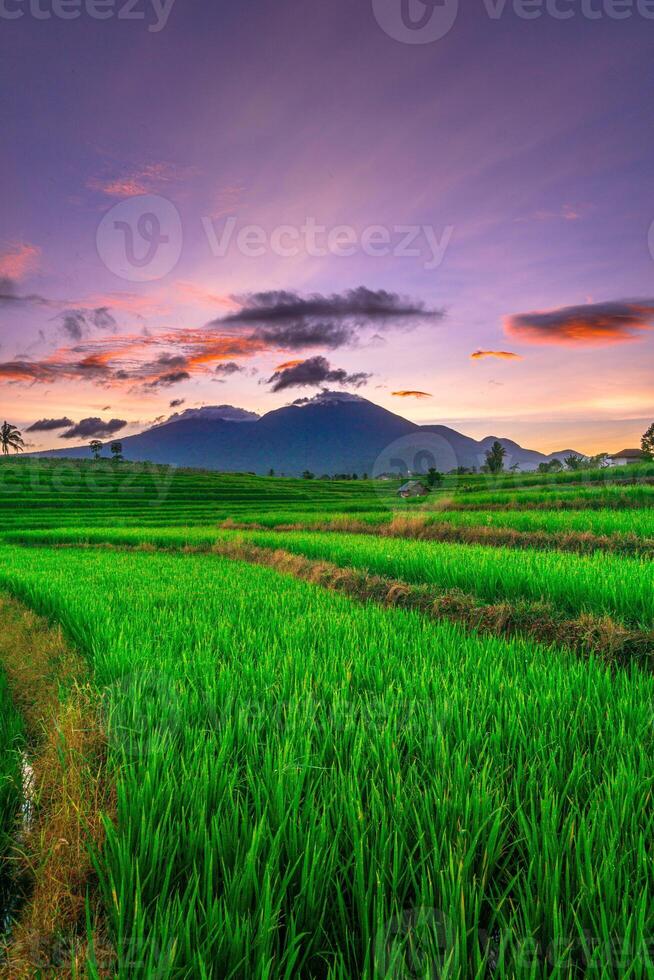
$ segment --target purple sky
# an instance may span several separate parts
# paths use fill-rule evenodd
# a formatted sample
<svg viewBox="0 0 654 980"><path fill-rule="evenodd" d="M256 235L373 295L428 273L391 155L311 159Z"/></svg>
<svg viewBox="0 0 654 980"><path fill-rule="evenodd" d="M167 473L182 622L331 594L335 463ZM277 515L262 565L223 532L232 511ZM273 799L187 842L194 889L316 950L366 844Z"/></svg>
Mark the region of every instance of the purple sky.
<svg viewBox="0 0 654 980"><path fill-rule="evenodd" d="M57 0L39 0L40 20L27 0L4 0L0 22L3 117L0 248L0 415L24 428L42 419L124 421L127 436L169 412L172 400L189 407L226 402L262 413L326 387L344 387L416 421L447 423L476 438L493 432L547 451L569 446L589 452L635 445L653 418L654 289L653 172L654 38L654 2L557 0L565 21L542 9L536 19L524 19L518 5L476 1L464 4L448 34L430 43L405 43L399 10L403 0L245 0L217 3L175 0L165 25L149 0L133 8L145 19L121 19L118 0L105 21L93 18L89 0L80 0L77 20L55 17ZM33 448L65 445L62 426L28 434ZM400 40L381 29L385 16L399 25ZM421 0L408 0L412 17L430 13Z"/></svg>

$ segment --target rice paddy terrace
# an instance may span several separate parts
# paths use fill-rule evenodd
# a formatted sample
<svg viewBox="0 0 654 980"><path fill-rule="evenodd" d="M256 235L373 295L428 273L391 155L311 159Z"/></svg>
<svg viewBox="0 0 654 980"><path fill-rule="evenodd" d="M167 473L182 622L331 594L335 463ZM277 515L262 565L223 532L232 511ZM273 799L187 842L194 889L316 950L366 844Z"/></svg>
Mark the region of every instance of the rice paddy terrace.
<svg viewBox="0 0 654 980"><path fill-rule="evenodd" d="M614 473L448 477L426 500L399 503L394 482L277 479L127 464L11 460L0 465L0 976L159 978L543 978L654 977L654 744L652 718L654 699L654 464Z"/></svg>

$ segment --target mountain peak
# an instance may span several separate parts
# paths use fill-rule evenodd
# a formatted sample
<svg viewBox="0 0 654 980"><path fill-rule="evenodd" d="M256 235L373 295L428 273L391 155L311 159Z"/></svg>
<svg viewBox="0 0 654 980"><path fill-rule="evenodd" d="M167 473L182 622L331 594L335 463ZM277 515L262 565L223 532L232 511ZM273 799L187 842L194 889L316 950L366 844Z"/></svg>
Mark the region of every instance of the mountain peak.
<svg viewBox="0 0 654 980"><path fill-rule="evenodd" d="M479 469L484 463L486 450L495 437L477 441L445 426L420 426L358 395L324 390L314 397L306 398L259 416L255 413L230 405L206 406L181 412L139 434L121 439L125 459L236 472L267 473L271 468L280 475L297 476L307 469L318 475L340 473L374 474L380 462L388 457L390 470L396 471L398 460L430 457L429 464L444 471L460 466ZM553 457L521 447L513 441L500 439L508 450L504 465L532 469ZM89 446L80 446L37 455L89 457Z"/></svg>
<svg viewBox="0 0 654 980"><path fill-rule="evenodd" d="M260 417L257 413L246 410L239 407L228 405L221 405L217 406L205 406L198 408L190 408L183 411L174 413L158 425L162 426L174 422L193 420L212 421L251 422L257 421Z"/></svg>

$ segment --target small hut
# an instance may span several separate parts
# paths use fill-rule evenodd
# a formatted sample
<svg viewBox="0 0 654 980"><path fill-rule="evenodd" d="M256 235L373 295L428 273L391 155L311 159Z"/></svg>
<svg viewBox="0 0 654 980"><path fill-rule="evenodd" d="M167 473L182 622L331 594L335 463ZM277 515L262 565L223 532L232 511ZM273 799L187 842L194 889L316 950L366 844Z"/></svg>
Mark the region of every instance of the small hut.
<svg viewBox="0 0 654 980"><path fill-rule="evenodd" d="M409 498L425 496L429 494L429 490L419 481L408 481L398 489L397 494L404 499Z"/></svg>

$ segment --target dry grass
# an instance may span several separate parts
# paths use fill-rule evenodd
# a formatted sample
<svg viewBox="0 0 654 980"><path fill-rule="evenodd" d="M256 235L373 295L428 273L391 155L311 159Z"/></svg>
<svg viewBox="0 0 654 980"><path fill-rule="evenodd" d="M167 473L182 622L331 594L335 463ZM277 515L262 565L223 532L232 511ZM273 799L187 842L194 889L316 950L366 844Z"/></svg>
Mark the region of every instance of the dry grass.
<svg viewBox="0 0 654 980"><path fill-rule="evenodd" d="M100 848L103 840L102 814L113 808L104 778L105 738L99 711L89 687L85 685L86 665L66 644L61 631L8 597L0 597L0 615L3 627L0 637L0 661L8 677L13 697L26 721L31 749L29 761L33 769L34 814L30 824L19 833L15 850L16 878L26 882L26 901L0 958L0 976L8 978L85 976L87 955L85 919L86 898L89 888L92 900L93 873L89 847ZM99 934L103 935L97 908L93 914Z"/></svg>

